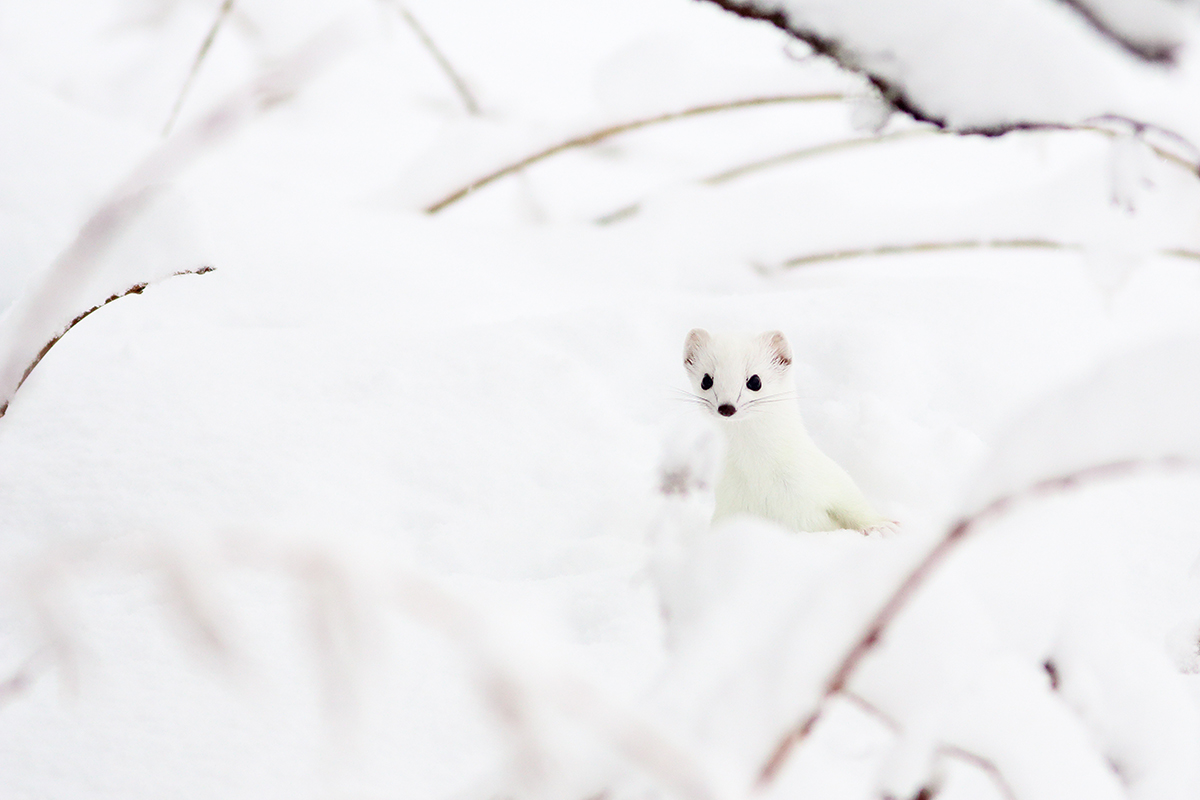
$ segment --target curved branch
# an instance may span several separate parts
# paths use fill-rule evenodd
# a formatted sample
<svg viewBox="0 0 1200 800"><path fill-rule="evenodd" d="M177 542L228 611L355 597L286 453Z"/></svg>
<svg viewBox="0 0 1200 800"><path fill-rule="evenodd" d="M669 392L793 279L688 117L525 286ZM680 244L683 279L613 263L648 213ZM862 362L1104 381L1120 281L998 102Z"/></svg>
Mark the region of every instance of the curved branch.
<svg viewBox="0 0 1200 800"><path fill-rule="evenodd" d="M5 415L12 399L33 371L56 343L72 328L94 312L120 298L136 294L140 295L149 285L146 281L134 285L119 294L115 294L96 305L81 313L68 323L64 329L52 337L41 349L25 369L10 397L0 405L0 418ZM206 265L194 270L186 270L174 273L171 277L186 275L201 275L215 271L215 267Z"/></svg>
<svg viewBox="0 0 1200 800"><path fill-rule="evenodd" d="M641 128L697 116L744 108L789 103L820 102L840 102L849 99L849 95L838 93L766 96L698 106L609 126L592 132L571 138L498 169L452 192L424 209L427 214L435 214L469 194L500 179L567 150L592 145L611 137Z"/></svg>
<svg viewBox="0 0 1200 800"><path fill-rule="evenodd" d="M1005 514L1018 503L1064 491L1102 479L1134 474L1153 468L1173 470L1200 468L1200 464L1178 456L1170 456L1159 459L1123 461L1089 467L1063 475L1040 480L1022 489L995 499L977 511L958 520L929 552L908 574L872 619L864 632L842 659L827 682L816 705L799 723L786 733L760 769L757 783L760 789L770 784L778 774L793 749L808 737L821 717L830 698L845 692L848 683L862 662L881 641L888 628L921 587L963 540L976 531L986 521Z"/></svg>

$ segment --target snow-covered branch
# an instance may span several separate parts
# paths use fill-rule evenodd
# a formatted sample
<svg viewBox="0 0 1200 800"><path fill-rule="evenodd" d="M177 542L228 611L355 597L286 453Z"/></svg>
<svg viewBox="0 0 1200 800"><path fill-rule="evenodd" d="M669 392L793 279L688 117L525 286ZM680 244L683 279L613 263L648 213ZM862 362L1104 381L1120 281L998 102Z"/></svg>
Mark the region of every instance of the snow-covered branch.
<svg viewBox="0 0 1200 800"><path fill-rule="evenodd" d="M997 135L1016 130L1079 123L1108 114L1116 114L1174 131L1192 141L1200 140L1200 114L1191 100L1200 92L1200 80L1191 62L1176 54L1200 42L1200 21L1186 4L1157 1L1151 4L1051 0L1023 3L954 2L930 0L899 6L879 0L858 0L834 4L797 0L709 0L735 14L772 23L849 70L863 74L893 108L919 120L962 133Z"/></svg>

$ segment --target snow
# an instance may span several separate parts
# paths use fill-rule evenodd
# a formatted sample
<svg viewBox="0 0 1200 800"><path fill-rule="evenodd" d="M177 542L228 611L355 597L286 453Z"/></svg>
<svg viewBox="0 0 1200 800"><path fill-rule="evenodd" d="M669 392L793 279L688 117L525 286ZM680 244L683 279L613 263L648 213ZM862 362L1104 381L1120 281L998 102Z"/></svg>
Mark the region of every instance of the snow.
<svg viewBox="0 0 1200 800"><path fill-rule="evenodd" d="M1196 519L1200 353L1200 186L1180 144L1118 127L958 138L883 112L866 81L799 52L784 32L705 3L235 2L165 139L161 132L221 2L105 3L14 2L0 18L0 348L10 404L0 426L0 796L17 798L650 797L904 797L937 783L944 798L1195 797L1200 783L1193 755L1200 744L1200 525ZM1132 63L1058 3L997 4L989 37L976 5L869 20L862 3L820 6L820 14L872 54L889 48L906 87L961 125L983 125L1045 112L1070 121L1117 110L1197 137L1188 44L1174 73ZM708 525L722 444L710 419L683 401L682 339L690 328L785 331L793 347L799 402L812 436L900 526L895 535L793 534L749 518ZM828 679L894 589L955 522L1006 496L932 572L837 695L822 701ZM421 209L486 174L581 134L694 107L783 96L833 95L688 116L569 149L471 192L434 215ZM1194 5L1155 4L1183 27L1126 25L1120 3L1096 5L1130 36L1194 35ZM766 787L755 782L781 738L820 704L821 719ZM417 18L479 102L473 115L400 11ZM146 281L70 328L15 390L33 355L83 311ZM1008 46L1028 57L1034 89L996 55ZM986 65L993 88L963 93ZM1097 94L1075 91L1084 72Z"/></svg>

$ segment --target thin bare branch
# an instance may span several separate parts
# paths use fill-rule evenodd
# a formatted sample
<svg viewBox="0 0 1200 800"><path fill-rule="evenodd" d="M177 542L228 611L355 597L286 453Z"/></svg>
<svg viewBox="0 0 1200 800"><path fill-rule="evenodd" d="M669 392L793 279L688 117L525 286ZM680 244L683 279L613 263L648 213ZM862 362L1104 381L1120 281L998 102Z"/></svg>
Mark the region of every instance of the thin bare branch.
<svg viewBox="0 0 1200 800"><path fill-rule="evenodd" d="M214 20L193 61L191 67L162 132L162 136L168 136L175 123L202 63L211 49L219 30L228 16L234 5L234 0L224 0Z"/></svg>
<svg viewBox="0 0 1200 800"><path fill-rule="evenodd" d="M647 127L693 117L746 108L789 103L840 102L850 99L849 95L838 93L766 96L698 106L609 126L592 132L571 138L498 169L452 192L424 209L426 213L435 214L473 192L509 175L519 172L534 164L571 149L589 146L614 136Z"/></svg>
<svg viewBox="0 0 1200 800"><path fill-rule="evenodd" d="M874 136L861 137L824 143L791 151L751 162L724 170L704 178L702 182L708 185L719 185L745 176L760 171L800 160L908 138L936 135L946 135L936 128L915 128Z"/></svg>
<svg viewBox="0 0 1200 800"><path fill-rule="evenodd" d="M701 183L712 186L724 184L762 171L808 159L913 138L932 136L955 136L951 132L931 126L898 131L874 136L857 137L814 145L759 159L726 169L701 179ZM1034 133L1059 132L1080 132L1095 133L1111 139L1122 134L1098 122L1116 122L1132 126L1140 137L1144 131L1153 130L1185 147L1196 150L1188 140L1168 130L1144 125L1122 117L1111 116L1095 119L1096 124L1049 126L1030 131ZM1148 141L1143 136L1142 141L1159 158L1183 169L1193 176L1200 176L1200 160L1192 161L1171 150ZM641 202L634 202L594 219L596 225L608 225L634 216L640 210ZM1174 256L1179 252L1167 251Z"/></svg>
<svg viewBox="0 0 1200 800"><path fill-rule="evenodd" d="M1093 8L1081 0L1058 0L1075 12L1102 37L1128 54L1143 61L1161 66L1175 66L1177 52L1180 48L1180 41L1140 41L1121 32L1111 25Z"/></svg>
<svg viewBox="0 0 1200 800"><path fill-rule="evenodd" d="M1086 249L1085 245L1033 238L1025 239L970 240L892 245L824 252L794 257L782 263L782 268L792 268L836 261L882 256L953 251L1001 249L1027 249L1081 252ZM1160 256L1200 260L1200 252L1179 248L1170 248L1156 251Z"/></svg>
<svg viewBox="0 0 1200 800"><path fill-rule="evenodd" d="M1060 476L1040 480L1018 491L998 497L977 511L958 520L920 562L911 570L868 624L865 631L840 661L826 684L816 705L800 722L783 736L760 770L758 784L760 790L769 785L778 774L793 749L808 737L823 714L829 699L844 692L861 663L881 641L888 628L921 587L963 540L976 531L985 522L1005 514L1018 504L1092 483L1098 480L1135 474L1152 469L1200 469L1200 464L1178 456L1150 460L1134 459L1089 467Z"/></svg>
<svg viewBox="0 0 1200 800"><path fill-rule="evenodd" d="M406 5L398 0L393 0L392 5L396 6L398 12L436 62L452 84L470 115L477 117L480 113L480 107L465 81L436 43Z"/></svg>

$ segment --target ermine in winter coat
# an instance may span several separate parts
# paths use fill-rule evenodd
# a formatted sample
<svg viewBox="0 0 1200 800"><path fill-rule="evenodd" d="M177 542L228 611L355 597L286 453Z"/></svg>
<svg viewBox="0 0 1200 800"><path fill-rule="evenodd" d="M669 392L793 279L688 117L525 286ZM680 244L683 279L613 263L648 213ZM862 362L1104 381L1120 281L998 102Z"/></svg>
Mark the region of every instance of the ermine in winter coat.
<svg viewBox="0 0 1200 800"><path fill-rule="evenodd" d="M783 333L772 331L755 336L715 334L697 328L687 334L683 360L696 396L718 419L727 444L724 468L717 485L714 520L741 513L764 517L799 531L823 531L843 529L866 531L891 527L894 523L876 513L847 473L816 446L807 433L799 409L790 372L792 353Z"/></svg>

